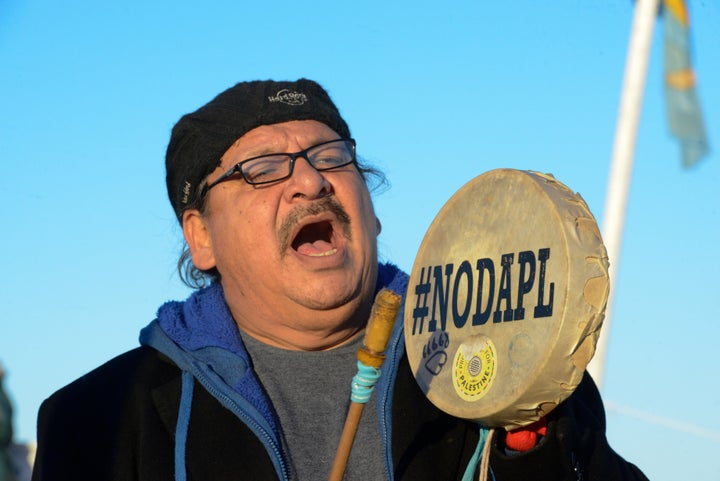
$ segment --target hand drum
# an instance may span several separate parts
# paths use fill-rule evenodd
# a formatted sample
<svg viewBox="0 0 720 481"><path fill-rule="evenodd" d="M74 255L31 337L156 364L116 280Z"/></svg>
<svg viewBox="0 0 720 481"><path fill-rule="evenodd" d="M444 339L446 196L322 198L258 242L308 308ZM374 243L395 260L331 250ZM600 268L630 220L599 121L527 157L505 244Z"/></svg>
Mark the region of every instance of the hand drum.
<svg viewBox="0 0 720 481"><path fill-rule="evenodd" d="M417 382L430 401L446 413L491 427L513 428L528 424L544 416L574 391L594 353L609 293L608 259L597 224L583 199L550 175L509 169L497 169L478 176L460 189L442 208L427 231L415 260L408 287L404 313L406 348L410 365Z"/></svg>

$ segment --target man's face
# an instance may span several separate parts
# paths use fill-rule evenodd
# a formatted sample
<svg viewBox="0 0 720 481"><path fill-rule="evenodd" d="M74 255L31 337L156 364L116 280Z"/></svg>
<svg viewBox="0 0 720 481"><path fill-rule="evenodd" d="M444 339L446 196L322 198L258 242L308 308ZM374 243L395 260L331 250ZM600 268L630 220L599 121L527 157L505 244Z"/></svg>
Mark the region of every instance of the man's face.
<svg viewBox="0 0 720 481"><path fill-rule="evenodd" d="M207 209L203 214L193 211L185 212L183 226L196 266L202 269L217 267L228 304L238 325L250 334L272 344L294 348L313 348L313 339L332 338L338 343L366 320L376 280L377 260L376 239L379 229L367 187L356 166L351 164L334 170L318 172L303 158L297 158L291 178L279 182L257 186L249 185L239 176L218 184L208 192ZM207 179L210 183L243 159L270 153L297 152L319 143L339 138L338 134L318 121L290 121L256 128L245 134L224 154L221 164Z"/></svg>

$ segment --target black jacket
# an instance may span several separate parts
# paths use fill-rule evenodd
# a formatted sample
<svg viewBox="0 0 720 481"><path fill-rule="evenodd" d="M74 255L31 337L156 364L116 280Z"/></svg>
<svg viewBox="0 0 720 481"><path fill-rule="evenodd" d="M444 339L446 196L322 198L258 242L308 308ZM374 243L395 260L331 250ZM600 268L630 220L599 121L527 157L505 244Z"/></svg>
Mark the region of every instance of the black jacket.
<svg viewBox="0 0 720 481"><path fill-rule="evenodd" d="M181 371L166 357L149 347L140 347L116 358L57 392L41 405L38 424L38 449L32 481L172 480L174 476L174 435L180 399ZM523 454L506 455L496 440L491 453L491 466L496 481L545 480L646 480L636 467L625 461L610 448L605 437L604 410L594 383L587 375L574 394L549 414L548 434L536 448ZM418 387L404 357L398 369L393 399L392 449L395 480L422 481L460 480L478 441L478 428L473 423L451 417L435 408ZM276 473L264 447L249 428L196 382L187 441L187 480L276 480Z"/></svg>

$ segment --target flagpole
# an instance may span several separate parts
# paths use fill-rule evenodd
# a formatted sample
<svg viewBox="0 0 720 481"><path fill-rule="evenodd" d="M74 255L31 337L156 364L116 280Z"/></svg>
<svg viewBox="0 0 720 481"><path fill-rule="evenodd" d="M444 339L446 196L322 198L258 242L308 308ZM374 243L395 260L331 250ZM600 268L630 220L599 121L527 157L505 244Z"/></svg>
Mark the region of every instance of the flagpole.
<svg viewBox="0 0 720 481"><path fill-rule="evenodd" d="M610 289L605 319L597 345L596 354L587 369L599 387L602 388L615 293L627 201L632 173L634 153L655 23L656 23L660 0L636 0L626 62L611 162L603 220L603 238L607 251L610 264L609 271Z"/></svg>

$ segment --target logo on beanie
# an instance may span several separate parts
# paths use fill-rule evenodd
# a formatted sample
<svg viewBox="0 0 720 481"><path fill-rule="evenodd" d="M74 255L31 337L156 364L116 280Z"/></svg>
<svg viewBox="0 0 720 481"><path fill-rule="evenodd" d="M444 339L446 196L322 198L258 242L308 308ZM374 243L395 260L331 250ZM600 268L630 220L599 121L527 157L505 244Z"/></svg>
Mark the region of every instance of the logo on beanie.
<svg viewBox="0 0 720 481"><path fill-rule="evenodd" d="M271 103L277 102L281 102L290 105L302 105L308 100L306 95L302 93L286 89L282 89L275 94L275 96L269 96L268 99Z"/></svg>
<svg viewBox="0 0 720 481"><path fill-rule="evenodd" d="M191 184L190 182L186 180L183 187L183 193L181 201L183 205L188 203L191 189Z"/></svg>

